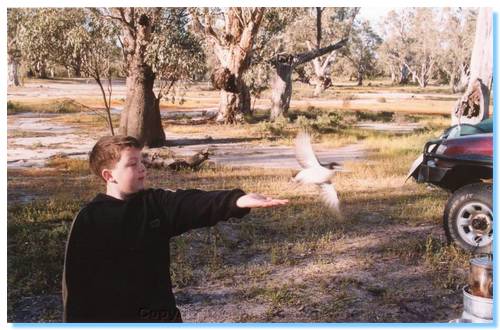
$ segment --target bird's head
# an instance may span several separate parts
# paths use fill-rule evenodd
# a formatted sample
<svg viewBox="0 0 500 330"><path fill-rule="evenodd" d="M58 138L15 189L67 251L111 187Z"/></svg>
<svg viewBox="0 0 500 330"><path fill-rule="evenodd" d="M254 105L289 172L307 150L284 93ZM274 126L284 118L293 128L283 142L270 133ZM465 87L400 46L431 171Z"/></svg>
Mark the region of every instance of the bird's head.
<svg viewBox="0 0 500 330"><path fill-rule="evenodd" d="M339 167L340 167L342 166L338 163L336 162L332 162L328 164L324 167L328 167L326 168L334 170L337 169Z"/></svg>

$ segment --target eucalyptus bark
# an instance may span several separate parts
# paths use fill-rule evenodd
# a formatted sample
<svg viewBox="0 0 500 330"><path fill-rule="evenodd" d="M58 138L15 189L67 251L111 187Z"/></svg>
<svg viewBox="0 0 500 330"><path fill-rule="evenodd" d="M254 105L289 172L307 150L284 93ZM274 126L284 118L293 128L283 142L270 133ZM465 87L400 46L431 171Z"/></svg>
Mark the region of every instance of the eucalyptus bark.
<svg viewBox="0 0 500 330"><path fill-rule="evenodd" d="M20 85L19 80L19 72L18 67L19 69L19 64L17 60L11 56L9 56L8 61L8 86L18 86Z"/></svg>
<svg viewBox="0 0 500 330"><path fill-rule="evenodd" d="M484 119L489 117L489 108L490 98L493 76L493 33L492 29L493 21L491 8L481 7L478 14L475 37L471 60L470 71L470 76L467 88L464 94L458 101L452 113L452 124L461 123L476 124Z"/></svg>
<svg viewBox="0 0 500 330"><path fill-rule="evenodd" d="M227 124L232 123L239 122L243 120L243 115L251 112L251 97L248 89L242 80L238 84L238 90L235 92L228 91L223 89L220 92L220 97L218 115L217 113L216 120L218 122L222 122Z"/></svg>
<svg viewBox="0 0 500 330"><path fill-rule="evenodd" d="M466 89L468 84L469 78L469 66L467 65L461 65L460 68L460 76L458 80L454 83L452 91L455 93L459 92L463 93Z"/></svg>
<svg viewBox="0 0 500 330"><path fill-rule="evenodd" d="M142 56L137 56L129 65L126 81L126 98L125 105L120 120L120 134L133 136L146 145L150 147L160 146L165 143L165 135L162 127L160 114L159 103L153 91L155 76L150 66L144 64Z"/></svg>
<svg viewBox="0 0 500 330"><path fill-rule="evenodd" d="M278 116L288 113L291 98L292 90L292 83L291 78L293 70L292 65L286 64L281 64L276 67L276 73L272 80L272 93L271 98L272 104L270 116L270 120L274 121Z"/></svg>

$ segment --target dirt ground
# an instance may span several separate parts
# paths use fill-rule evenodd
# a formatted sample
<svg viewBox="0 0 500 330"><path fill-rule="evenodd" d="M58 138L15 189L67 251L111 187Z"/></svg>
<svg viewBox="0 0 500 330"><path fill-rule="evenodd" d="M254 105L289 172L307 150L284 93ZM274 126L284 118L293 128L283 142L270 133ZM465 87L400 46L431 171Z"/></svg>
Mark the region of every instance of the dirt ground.
<svg viewBox="0 0 500 330"><path fill-rule="evenodd" d="M303 198L310 198L314 192L302 190L294 207L276 213L256 212L243 219L220 224L213 230L194 231L185 238L190 244L184 255L193 264L189 282L174 289L185 322L447 322L460 316L462 307L459 281L466 278L465 269L451 268L453 280L435 274L439 260L431 267L424 260L436 241L445 241L439 222L440 213L416 223L407 223L404 212L418 212L413 208L407 209L427 198L425 188L410 185L405 188L392 177L383 193L371 186L360 188L340 185L339 190L346 211L342 220L316 210L313 201L310 223L293 223L294 216L302 213ZM10 171L43 168L50 157L61 152L77 158L85 158L101 130L83 132L77 125L51 120L56 116L48 114L22 113L8 116L8 139L7 166ZM213 151L209 159L218 165L270 170L269 176L284 175L278 181L280 188L286 184L285 175L299 168L291 147L270 142L252 143L218 136L209 142L197 143L197 139L204 139L211 134L185 135L167 131L167 141L192 141L173 148L174 152L189 154L206 147ZM60 292L49 292L25 297L17 301L8 318L14 322L59 322L61 315ZM77 83L80 97L95 98L96 91L93 83L68 82L36 83L8 91L9 100L32 100L37 97L48 98L72 97ZM356 143L337 148L316 148L321 161L353 164L366 160L371 151L362 144ZM36 196L36 177L26 184L21 182L23 178L13 175L9 180L9 200L9 204L25 204L45 196ZM219 248L214 262L197 269L196 256L204 253L205 243L218 236L224 243ZM359 129L409 131L422 127L414 123L381 123L365 122L358 125ZM408 94L382 92L378 95L359 95L357 103L370 102L381 97L396 100L411 98ZM124 96L124 87L118 84L114 89L116 101ZM399 200L388 200L383 197L384 192L397 191ZM433 191L438 207L446 198L446 194ZM420 94L412 98L430 99L449 96ZM279 223L280 219L289 219L286 225ZM244 170L235 174L244 177ZM343 103L338 99L330 104ZM301 100L304 104L314 102ZM206 110L214 105L209 103Z"/></svg>

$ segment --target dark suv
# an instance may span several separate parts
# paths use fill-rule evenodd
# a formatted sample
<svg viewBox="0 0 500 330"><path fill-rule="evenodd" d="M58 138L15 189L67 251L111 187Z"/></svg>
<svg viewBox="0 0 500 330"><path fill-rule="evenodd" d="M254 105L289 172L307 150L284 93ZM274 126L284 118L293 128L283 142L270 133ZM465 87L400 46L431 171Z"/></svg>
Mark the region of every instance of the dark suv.
<svg viewBox="0 0 500 330"><path fill-rule="evenodd" d="M493 166L493 123L490 118L476 125L465 124L452 126L446 130L439 139L429 141L425 144L423 153L413 164L408 175L420 182L430 183L452 192L445 206L443 221L445 232L448 240L465 249L478 253L490 253L492 246L493 225L492 188Z"/></svg>

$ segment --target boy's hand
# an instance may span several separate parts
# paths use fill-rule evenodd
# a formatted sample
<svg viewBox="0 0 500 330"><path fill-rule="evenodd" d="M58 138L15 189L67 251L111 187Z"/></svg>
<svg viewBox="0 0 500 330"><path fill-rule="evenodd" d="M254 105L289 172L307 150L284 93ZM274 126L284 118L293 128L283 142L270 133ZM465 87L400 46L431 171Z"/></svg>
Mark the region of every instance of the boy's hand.
<svg viewBox="0 0 500 330"><path fill-rule="evenodd" d="M250 193L242 196L237 200L236 205L241 208L261 208L279 206L284 205L288 203L288 199L275 199L254 193Z"/></svg>

